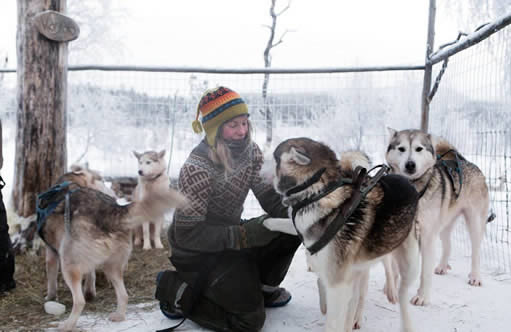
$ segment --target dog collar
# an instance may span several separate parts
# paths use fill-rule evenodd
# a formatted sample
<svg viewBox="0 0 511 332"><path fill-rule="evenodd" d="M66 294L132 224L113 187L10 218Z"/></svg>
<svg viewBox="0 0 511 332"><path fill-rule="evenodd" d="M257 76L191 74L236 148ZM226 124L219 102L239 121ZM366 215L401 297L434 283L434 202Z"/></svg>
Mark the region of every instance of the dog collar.
<svg viewBox="0 0 511 332"><path fill-rule="evenodd" d="M163 175L163 172L159 174L150 180L150 181L154 181L159 178L159 177Z"/></svg>

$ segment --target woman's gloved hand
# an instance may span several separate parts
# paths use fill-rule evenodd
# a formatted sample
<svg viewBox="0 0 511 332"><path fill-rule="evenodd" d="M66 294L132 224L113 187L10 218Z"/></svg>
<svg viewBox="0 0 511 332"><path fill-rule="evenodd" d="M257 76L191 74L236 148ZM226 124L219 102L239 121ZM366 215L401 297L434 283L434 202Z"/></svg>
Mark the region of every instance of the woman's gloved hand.
<svg viewBox="0 0 511 332"><path fill-rule="evenodd" d="M275 232L270 230L263 225L264 220L268 219L270 216L266 214L250 219L246 220L242 220L240 225L241 229L242 238L241 243L241 248L248 248L264 246L271 242L274 239L279 236L279 232Z"/></svg>

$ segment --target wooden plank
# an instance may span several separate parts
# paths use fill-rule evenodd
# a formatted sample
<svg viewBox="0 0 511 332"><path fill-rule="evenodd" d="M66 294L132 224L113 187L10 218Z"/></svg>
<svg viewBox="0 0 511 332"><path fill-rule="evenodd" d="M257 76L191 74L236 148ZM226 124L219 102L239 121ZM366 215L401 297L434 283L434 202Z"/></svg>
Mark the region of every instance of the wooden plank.
<svg viewBox="0 0 511 332"><path fill-rule="evenodd" d="M76 39L79 37L80 31L78 24L71 18L56 11L50 10L46 10L46 11L39 13L33 17L33 21L37 29L42 35L51 40L59 42L68 42Z"/></svg>

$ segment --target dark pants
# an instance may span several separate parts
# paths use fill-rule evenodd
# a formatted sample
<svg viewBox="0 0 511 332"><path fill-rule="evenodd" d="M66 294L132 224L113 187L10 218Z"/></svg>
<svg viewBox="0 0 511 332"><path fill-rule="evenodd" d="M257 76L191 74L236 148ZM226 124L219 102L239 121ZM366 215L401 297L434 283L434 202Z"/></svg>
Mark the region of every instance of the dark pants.
<svg viewBox="0 0 511 332"><path fill-rule="evenodd" d="M261 329L265 320L264 301L260 285L278 286L283 280L288 270L295 252L301 242L296 236L282 234L266 246L236 251L226 251L213 257L205 288L199 298L193 305L192 310L187 310L191 303L186 303L191 296L191 291L185 291L180 302L183 308L184 315L201 326L217 331L257 331ZM177 269L180 278L192 287L198 275L197 270L206 260L202 255L190 258L171 257L171 261ZM211 259L210 255L207 259Z"/></svg>
<svg viewBox="0 0 511 332"><path fill-rule="evenodd" d="M6 291L15 287L15 282L13 278L15 269L15 260L11 242L8 231L9 229L7 222L7 218L6 211L3 201L1 190L4 185L3 178L2 180L0 176L0 292Z"/></svg>

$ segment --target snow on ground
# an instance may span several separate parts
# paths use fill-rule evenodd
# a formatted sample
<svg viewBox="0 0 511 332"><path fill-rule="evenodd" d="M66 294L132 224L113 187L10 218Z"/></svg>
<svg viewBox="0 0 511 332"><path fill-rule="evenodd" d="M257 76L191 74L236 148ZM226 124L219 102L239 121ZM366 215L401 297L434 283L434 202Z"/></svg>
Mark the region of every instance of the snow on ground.
<svg viewBox="0 0 511 332"><path fill-rule="evenodd" d="M452 269L448 275L442 276L435 275L433 281L433 303L426 307L411 307L411 314L418 332L502 332L511 330L511 315L509 308L511 297L511 276L494 274L487 270L483 270L483 287L475 287L467 285L470 257L455 254L451 262ZM262 332L277 332L324 331L325 317L320 313L315 274L306 271L304 248L300 247L296 254L287 276L282 285L292 292L293 298L287 306L281 308L267 309L267 318ZM129 306L126 321L118 323L107 321L108 313L80 317L77 327L86 331L109 332L132 332L153 331L169 327L178 322L169 320L161 314L155 301L144 306ZM382 291L384 280L383 265L377 264L371 272L369 291L366 301L364 316L360 332L385 332L400 331L399 306L388 303ZM176 331L206 331L188 320ZM415 293L416 287L410 291L410 297Z"/></svg>

